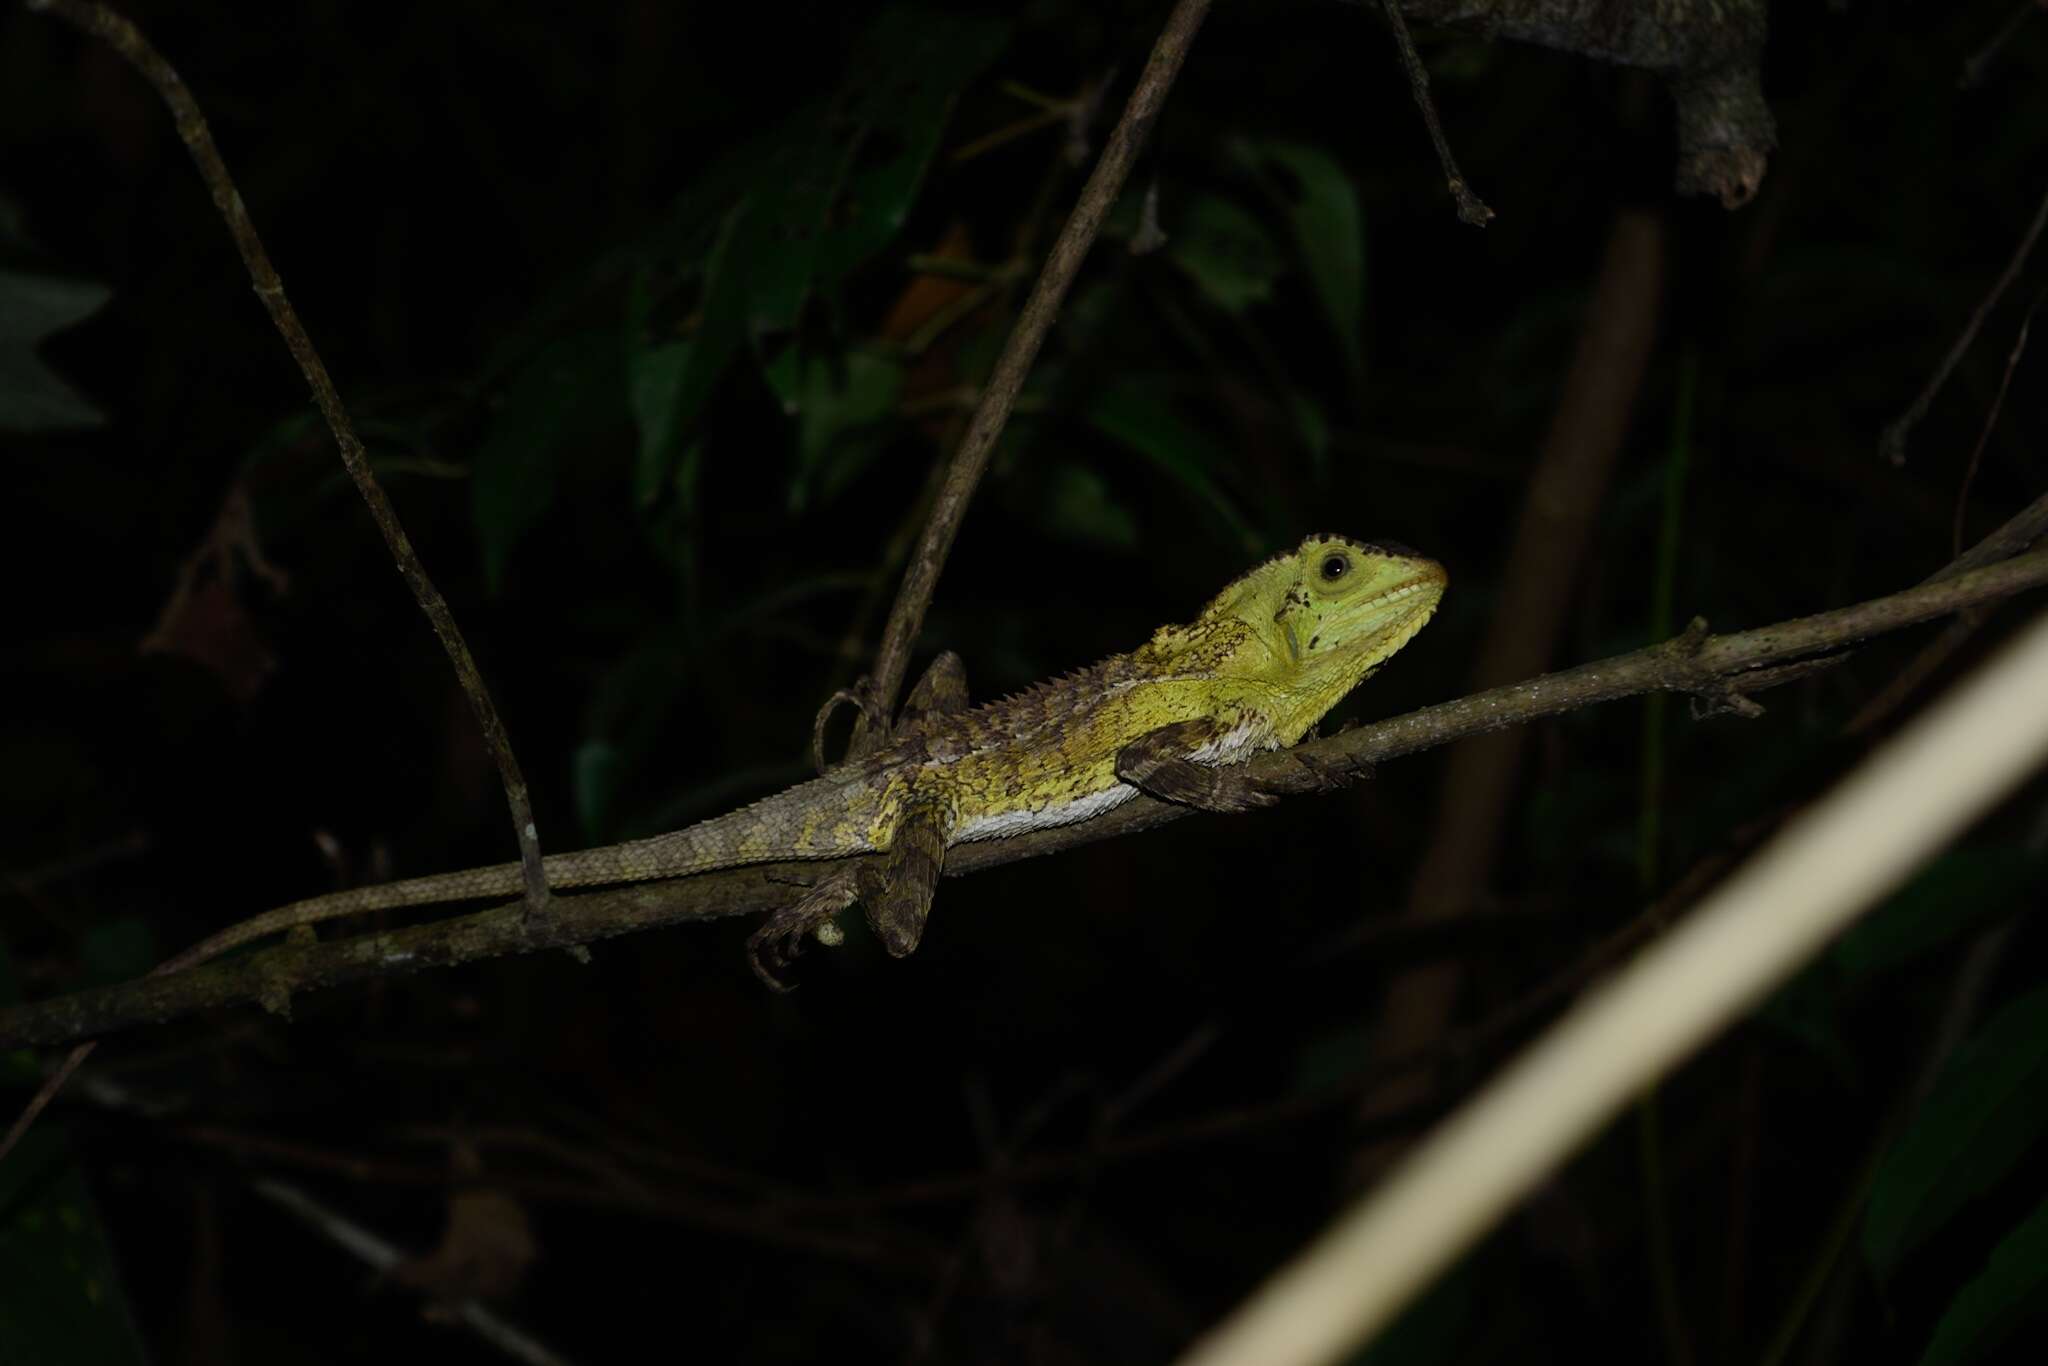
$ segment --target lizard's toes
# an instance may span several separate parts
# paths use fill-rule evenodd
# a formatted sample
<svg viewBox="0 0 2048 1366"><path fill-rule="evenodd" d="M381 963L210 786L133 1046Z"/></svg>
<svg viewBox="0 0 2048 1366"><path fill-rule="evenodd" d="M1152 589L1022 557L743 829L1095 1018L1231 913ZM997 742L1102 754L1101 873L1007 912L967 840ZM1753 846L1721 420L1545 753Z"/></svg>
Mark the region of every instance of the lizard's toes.
<svg viewBox="0 0 2048 1366"><path fill-rule="evenodd" d="M794 986L781 980L780 972L788 968L802 951L805 928L802 924L790 925L781 912L769 917L748 939L749 962L756 975L766 985L778 993L788 993Z"/></svg>
<svg viewBox="0 0 2048 1366"><path fill-rule="evenodd" d="M783 981L777 974L777 970L788 966L789 956L777 941L761 942L762 936L758 933L749 939L748 960L753 972L765 986L779 994L786 994L794 989L793 984Z"/></svg>

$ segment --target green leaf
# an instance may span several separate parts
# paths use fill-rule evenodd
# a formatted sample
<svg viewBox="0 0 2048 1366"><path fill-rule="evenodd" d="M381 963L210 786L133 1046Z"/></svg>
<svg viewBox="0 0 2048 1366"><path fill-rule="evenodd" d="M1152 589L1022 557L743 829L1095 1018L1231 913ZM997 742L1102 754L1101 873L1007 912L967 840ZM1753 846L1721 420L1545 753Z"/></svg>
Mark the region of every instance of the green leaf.
<svg viewBox="0 0 2048 1366"><path fill-rule="evenodd" d="M89 1189L57 1132L47 1126L30 1130L0 1168L0 1310L0 1339L8 1366L128 1366L146 1359Z"/></svg>
<svg viewBox="0 0 2048 1366"><path fill-rule="evenodd" d="M1863 1227L1864 1254L1880 1278L1889 1278L1906 1256L1972 1199L1997 1184L2048 1129L2048 1036L2048 988L2010 1003L1952 1057L1931 1094L1879 1165Z"/></svg>
<svg viewBox="0 0 2048 1366"><path fill-rule="evenodd" d="M2048 1310L2048 1201L2043 1202L1994 1248L1983 1271L1962 1289L1945 1310L1919 1366L1959 1366L2000 1345L2023 1322Z"/></svg>
<svg viewBox="0 0 2048 1366"><path fill-rule="evenodd" d="M1330 323L1354 380L1363 374L1360 334L1363 304L1364 258L1363 213L1354 187L1338 161L1322 149L1284 141L1235 139L1228 148L1240 163L1253 171L1278 201L1290 223L1297 248L1318 299Z"/></svg>
<svg viewBox="0 0 2048 1366"><path fill-rule="evenodd" d="M677 212L659 269L669 277L657 290L654 271L643 272L634 293L629 348L634 408L642 436L635 495L644 505L661 492L715 383L743 342L761 350L764 340L795 326L809 297L831 287L895 238L907 218L945 129L954 98L1003 49L1012 25L1005 19L913 6L892 6L876 16L848 53L846 78L831 96L793 111L780 125L727 155L698 181ZM664 335L648 323L658 312L681 315L686 335ZM695 292L696 308L679 307L675 297ZM720 214L715 234L703 226Z"/></svg>
<svg viewBox="0 0 2048 1366"><path fill-rule="evenodd" d="M1231 467L1230 452L1178 412L1161 385L1139 378L1126 378L1117 381L1097 396L1088 409L1088 420L1102 431L1139 453L1174 480L1248 551L1257 552L1261 540L1215 481L1212 472Z"/></svg>
<svg viewBox="0 0 2048 1366"><path fill-rule="evenodd" d="M1311 467L1319 479L1328 477L1330 467L1329 458L1331 435L1328 419L1318 404L1295 386L1288 384L1281 388L1281 397L1295 423L1296 429L1310 458Z"/></svg>
<svg viewBox="0 0 2048 1366"><path fill-rule="evenodd" d="M31 431L73 429L102 425L105 416L43 364L36 351L42 340L79 322L105 305L112 292L102 284L0 269L0 429Z"/></svg>
<svg viewBox="0 0 2048 1366"><path fill-rule="evenodd" d="M814 495L827 499L850 482L880 449L876 441L859 439L865 431L893 416L903 377L900 360L879 351L856 349L835 357L807 354L792 346L763 370L765 377L798 428L798 462L790 490L791 512L801 512Z"/></svg>
<svg viewBox="0 0 2048 1366"><path fill-rule="evenodd" d="M1423 1366L1459 1360L1461 1347L1479 1314L1475 1274L1469 1261L1460 1261L1400 1314L1372 1343L1352 1355L1345 1366Z"/></svg>
<svg viewBox="0 0 2048 1366"><path fill-rule="evenodd" d="M1898 969L1980 924L1986 917L2010 906L2040 865L2020 847L1957 848L1935 859L1838 941L1828 956L1844 983L1860 986Z"/></svg>
<svg viewBox="0 0 2048 1366"><path fill-rule="evenodd" d="M828 210L818 256L820 273L827 282L839 280L898 235L907 217L946 127L957 94L994 62L1009 40L1013 23L1006 17L966 12L964 7L898 5L880 12L854 48L834 112L850 131L851 160Z"/></svg>
<svg viewBox="0 0 2048 1366"><path fill-rule="evenodd" d="M2013 906L2039 872L2040 862L2018 849L1996 846L1955 849L1933 860L1760 1007L1759 1017L1812 1049L1846 1079L1855 1076L1863 1063L1840 1032L1845 1010L1932 951ZM1785 775L1797 771L1800 756L1811 756L1808 746L1789 742L1760 757L1714 794L1695 824L1701 830L1724 828L1733 813L1781 785Z"/></svg>
<svg viewBox="0 0 2048 1366"><path fill-rule="evenodd" d="M623 762L619 747L605 739L585 741L575 752L573 763L573 793L582 835L591 845L603 842L610 829Z"/></svg>
<svg viewBox="0 0 2048 1366"><path fill-rule="evenodd" d="M1234 314L1272 297L1274 282L1282 271L1282 257L1261 223L1242 207L1226 199L1206 194L1191 202L1171 233L1166 255L1192 278L1204 295L1223 311Z"/></svg>
<svg viewBox="0 0 2048 1366"><path fill-rule="evenodd" d="M1051 470L1039 511L1042 527L1051 534L1116 550L1134 550L1138 542L1138 525L1130 512L1115 501L1114 495L1101 475L1085 466L1066 462Z"/></svg>
<svg viewBox="0 0 2048 1366"><path fill-rule="evenodd" d="M701 303L688 334L673 338L650 337L649 321L656 303L648 271L636 280L632 297L627 365L632 407L641 433L634 485L635 501L643 506L653 501L669 481L686 448L689 434L716 382L743 340L748 281L744 268L746 211L744 205L726 213L701 267L693 273L701 277Z"/></svg>
<svg viewBox="0 0 2048 1366"><path fill-rule="evenodd" d="M155 937L148 922L143 917L130 915L118 917L95 924L81 935L78 948L85 984L96 985L133 980L147 974L159 961Z"/></svg>
<svg viewBox="0 0 2048 1366"><path fill-rule="evenodd" d="M502 586L505 569L518 542L540 521L552 504L561 468L617 419L623 381L615 340L608 333L584 333L556 339L519 370L509 385L491 428L475 458L472 481L472 508L488 583L494 592Z"/></svg>

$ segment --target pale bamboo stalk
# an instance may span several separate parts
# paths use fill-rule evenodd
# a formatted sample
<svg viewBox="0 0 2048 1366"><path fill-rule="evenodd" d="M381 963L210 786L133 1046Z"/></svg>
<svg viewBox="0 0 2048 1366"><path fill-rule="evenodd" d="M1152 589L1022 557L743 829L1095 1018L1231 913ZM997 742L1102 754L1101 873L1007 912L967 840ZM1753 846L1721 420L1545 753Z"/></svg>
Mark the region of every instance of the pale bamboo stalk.
<svg viewBox="0 0 2048 1366"><path fill-rule="evenodd" d="M1329 1361L1371 1336L1645 1086L1667 1073L1811 959L1838 933L2048 758L2048 613L1974 675L1955 686L1738 870L1673 932L1570 1013L1446 1122L1371 1192L1192 1349L1182 1366L1298 1366Z"/></svg>

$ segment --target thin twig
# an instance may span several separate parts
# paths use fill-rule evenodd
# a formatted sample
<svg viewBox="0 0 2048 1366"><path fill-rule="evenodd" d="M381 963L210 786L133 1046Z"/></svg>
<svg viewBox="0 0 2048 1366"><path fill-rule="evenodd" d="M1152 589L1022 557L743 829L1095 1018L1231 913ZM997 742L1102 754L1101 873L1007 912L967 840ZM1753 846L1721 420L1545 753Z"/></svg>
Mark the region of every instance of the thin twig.
<svg viewBox="0 0 2048 1366"><path fill-rule="evenodd" d="M298 1187L264 1176L250 1182L255 1191L379 1273L388 1275L406 1259L404 1253L379 1235L318 1202ZM567 1360L475 1300L466 1298L449 1306L457 1319L484 1341L512 1359L533 1366L565 1366Z"/></svg>
<svg viewBox="0 0 2048 1366"><path fill-rule="evenodd" d="M1984 617L1983 610L1966 611L1953 620L1849 720L1843 732L1851 736L1864 733L1890 716L1972 635ZM2042 496L1923 582L1939 583L1966 571L2016 555L2048 532L2048 495Z"/></svg>
<svg viewBox="0 0 2048 1366"><path fill-rule="evenodd" d="M2048 220L2048 194L2044 194L2041 204L2005 269L1975 309L1969 321L1934 374L1906 412L1886 428L1879 441L1880 452L1896 467L1905 464L1906 442L1913 428L1924 418L1932 403L1974 340L1990 312L2019 273Z"/></svg>
<svg viewBox="0 0 2048 1366"><path fill-rule="evenodd" d="M1958 84L1960 89L1971 89L1980 83L1986 70L2003 48L2031 16L2041 11L2043 7L2039 0L2020 0L2018 6L1982 48L1965 61Z"/></svg>
<svg viewBox="0 0 2048 1366"><path fill-rule="evenodd" d="M0 1048L58 1044L232 1004L262 1001L277 1007L293 993L490 958L591 943L667 924L770 911L788 904L791 886L816 876L816 864L788 862L749 866L578 896L574 914L527 918L518 904L330 943L287 943L245 957L0 1010ZM1457 699L1255 759L1246 766L1248 777L1275 792L1309 793L1362 776L1378 761L1601 702L1658 690L1720 696L1753 669L1836 650L1847 644L2048 584L2048 551L2040 551L1974 572L1840 609L1738 633L1710 637L1700 622L1663 644ZM958 847L947 854L946 875L962 875L1164 825L1192 813L1185 807L1141 796L1084 823Z"/></svg>
<svg viewBox="0 0 2048 1366"><path fill-rule="evenodd" d="M171 110L176 127L242 257L256 291L306 379L336 441L342 460L392 553L398 569L442 643L499 769L520 850L528 913L537 917L548 906L549 894L525 780L498 712L448 605L430 579L369 465L367 453L317 351L293 309L197 104L181 77L131 22L90 0L25 0L30 10L44 10L103 40L148 80ZM0 1141L2 1160L94 1047L88 1042L74 1050ZM176 972L209 954L189 952L158 966L156 973Z"/></svg>
<svg viewBox="0 0 2048 1366"><path fill-rule="evenodd" d="M2026 347L2031 323L2048 291L2039 293L2023 318L2015 343L2009 355L1996 392L1968 461L1957 495L1953 516L1951 555L1959 555L1962 547L1963 526L1970 492L1974 484L1983 452L2000 414L2015 369Z"/></svg>
<svg viewBox="0 0 2048 1366"><path fill-rule="evenodd" d="M1459 219L1468 225L1484 226L1496 213L1473 193L1458 168L1440 124L1430 91L1428 73L1415 47L1397 0L1383 0L1383 9L1392 32L1416 103L1425 123L1458 210Z"/></svg>
<svg viewBox="0 0 2048 1366"><path fill-rule="evenodd" d="M367 453L319 355L291 305L197 103L179 75L132 23L92 0L27 0L28 9L46 11L107 43L149 81L170 109L177 129L241 255L255 289L304 376L334 436L344 464L390 549L400 572L443 645L499 769L520 850L528 902L537 909L546 905L548 896L526 784L494 703L445 601L428 576L369 464Z"/></svg>
<svg viewBox="0 0 2048 1366"><path fill-rule="evenodd" d="M936 583L972 497L1030 369L1058 313L1061 304L1154 123L1210 5L1210 0L1178 0L1096 165L1047 258L981 394L981 400L949 467L890 613L854 736L852 753L859 754L881 741L881 728L868 720L891 713Z"/></svg>

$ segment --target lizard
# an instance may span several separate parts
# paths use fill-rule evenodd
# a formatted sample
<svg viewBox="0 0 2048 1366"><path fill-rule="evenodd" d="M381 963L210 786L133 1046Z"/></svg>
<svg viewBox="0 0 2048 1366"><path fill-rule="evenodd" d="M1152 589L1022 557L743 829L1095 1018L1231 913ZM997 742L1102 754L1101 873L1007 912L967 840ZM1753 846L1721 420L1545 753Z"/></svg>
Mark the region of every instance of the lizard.
<svg viewBox="0 0 2048 1366"><path fill-rule="evenodd" d="M970 707L960 656L942 652L916 684L882 742L798 785L721 816L658 836L546 857L542 866L550 889L657 880L755 863L884 855L826 875L766 920L748 941L755 971L774 989L807 935L838 943L837 915L856 901L891 956L909 955L921 939L948 847L1083 821L1144 793L1211 812L1242 812L1278 800L1231 766L1256 754L1297 744L1335 704L1408 642L1430 619L1448 582L1442 566L1402 546L1316 534L1236 578L1188 624L1163 626L1138 648L978 707ZM344 890L295 902L229 927L157 969L172 971L246 942L344 916L378 910L520 894L522 865L513 862Z"/></svg>

